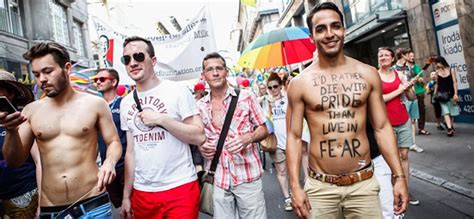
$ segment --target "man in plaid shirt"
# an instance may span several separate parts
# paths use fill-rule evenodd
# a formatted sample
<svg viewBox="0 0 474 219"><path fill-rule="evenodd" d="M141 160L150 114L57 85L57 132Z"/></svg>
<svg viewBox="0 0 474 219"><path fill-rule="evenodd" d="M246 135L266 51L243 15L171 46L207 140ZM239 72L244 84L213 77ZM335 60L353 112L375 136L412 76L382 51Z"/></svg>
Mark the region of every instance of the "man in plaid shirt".
<svg viewBox="0 0 474 219"><path fill-rule="evenodd" d="M241 90L235 112L223 148L215 174L214 185L214 218L266 218L266 210L261 178L263 171L256 143L264 139L267 135L267 131L264 114L254 94L245 90ZM209 94L201 99L197 104L198 109L204 123L207 140L199 149L206 160L208 169L215 153L218 140L232 96L236 95L235 90L229 86L227 82L228 70L223 57L217 53L210 53L203 59L203 75L211 90Z"/></svg>

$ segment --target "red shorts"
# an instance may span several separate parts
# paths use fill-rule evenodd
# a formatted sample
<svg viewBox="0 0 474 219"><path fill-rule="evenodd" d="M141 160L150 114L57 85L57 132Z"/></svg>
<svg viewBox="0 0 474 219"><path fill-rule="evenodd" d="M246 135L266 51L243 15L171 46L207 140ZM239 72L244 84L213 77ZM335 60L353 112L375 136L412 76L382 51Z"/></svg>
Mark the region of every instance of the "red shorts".
<svg viewBox="0 0 474 219"><path fill-rule="evenodd" d="M134 217L139 219L143 218L152 219L165 218L169 219L173 218L194 219L198 218L199 209L200 193L197 180L189 183L165 191L155 192L145 192L133 189L131 203Z"/></svg>

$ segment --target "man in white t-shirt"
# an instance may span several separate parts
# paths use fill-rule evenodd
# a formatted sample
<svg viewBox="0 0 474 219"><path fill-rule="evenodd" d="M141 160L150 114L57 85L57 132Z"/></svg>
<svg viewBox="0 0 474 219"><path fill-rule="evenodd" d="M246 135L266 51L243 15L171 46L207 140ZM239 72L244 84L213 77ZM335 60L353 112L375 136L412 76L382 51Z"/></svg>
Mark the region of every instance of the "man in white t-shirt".
<svg viewBox="0 0 474 219"><path fill-rule="evenodd" d="M135 101L133 93L125 97L121 104L121 128L127 132L127 140L128 144L125 159L125 179L124 198L121 211L122 217L149 218L197 218L199 210L199 188L190 150L189 145L201 145L205 140L203 125L198 113L193 96L187 88L171 81L161 80L156 76L153 68L157 62L151 42L141 37L130 37L125 40L122 61L126 68L128 74L136 83L136 88L139 105L143 111L139 112L140 108Z"/></svg>

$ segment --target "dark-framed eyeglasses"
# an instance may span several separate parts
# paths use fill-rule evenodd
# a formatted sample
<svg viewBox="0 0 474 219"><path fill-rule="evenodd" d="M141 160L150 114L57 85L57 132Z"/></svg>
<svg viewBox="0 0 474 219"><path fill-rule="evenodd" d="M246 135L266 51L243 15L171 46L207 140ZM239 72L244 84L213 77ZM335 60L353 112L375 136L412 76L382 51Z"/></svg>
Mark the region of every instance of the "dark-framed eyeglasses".
<svg viewBox="0 0 474 219"><path fill-rule="evenodd" d="M145 54L142 52L137 52L139 53L135 53L131 55L133 56L127 55L125 55L121 57L121 61L124 65L128 65L130 62L132 57L133 57L134 60L138 62L143 62L145 58Z"/></svg>
<svg viewBox="0 0 474 219"><path fill-rule="evenodd" d="M270 90L279 88L279 85L275 85L271 86L268 86L267 89Z"/></svg>
<svg viewBox="0 0 474 219"><path fill-rule="evenodd" d="M115 78L109 77L95 77L97 78L93 78L94 83L96 83L100 81L102 83L106 81L107 80L112 80Z"/></svg>

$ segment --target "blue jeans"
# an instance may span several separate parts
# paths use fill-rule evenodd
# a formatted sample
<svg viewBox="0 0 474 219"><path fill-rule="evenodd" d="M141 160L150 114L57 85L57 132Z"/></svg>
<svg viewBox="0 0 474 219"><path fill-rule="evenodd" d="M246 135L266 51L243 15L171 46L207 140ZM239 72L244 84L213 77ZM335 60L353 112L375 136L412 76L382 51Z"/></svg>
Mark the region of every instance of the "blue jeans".
<svg viewBox="0 0 474 219"><path fill-rule="evenodd" d="M112 217L112 212L111 203L107 203L92 210L88 212L85 212L83 208L83 210L85 213L84 215L79 218L82 219L111 219Z"/></svg>
<svg viewBox="0 0 474 219"><path fill-rule="evenodd" d="M79 217L73 215L70 211L71 208L65 211L57 211L53 212L49 211L43 211L44 208L42 207L40 215L40 219L54 219L58 218L63 219L70 219L74 218L85 219L112 219L112 205L109 200L109 202L105 203L94 208L89 210L86 209L86 205L82 203L76 204L74 208L77 209L76 214L80 211ZM104 195L109 196L105 193L94 198L90 201L100 198Z"/></svg>

